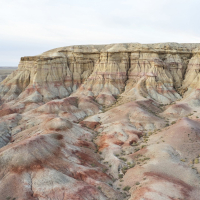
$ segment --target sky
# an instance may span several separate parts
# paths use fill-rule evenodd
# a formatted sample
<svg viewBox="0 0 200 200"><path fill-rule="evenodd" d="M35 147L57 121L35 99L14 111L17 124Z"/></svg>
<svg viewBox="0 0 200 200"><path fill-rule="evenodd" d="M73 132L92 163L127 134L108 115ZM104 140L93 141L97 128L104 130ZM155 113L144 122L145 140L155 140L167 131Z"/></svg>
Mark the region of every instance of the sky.
<svg viewBox="0 0 200 200"><path fill-rule="evenodd" d="M200 0L27 0L0 0L0 66L17 66L21 57L26 56L33 56L54 48L65 46L87 44L131 43L133 42L146 43L176 42L181 43L200 43L200 27L199 23L200 17Z"/></svg>

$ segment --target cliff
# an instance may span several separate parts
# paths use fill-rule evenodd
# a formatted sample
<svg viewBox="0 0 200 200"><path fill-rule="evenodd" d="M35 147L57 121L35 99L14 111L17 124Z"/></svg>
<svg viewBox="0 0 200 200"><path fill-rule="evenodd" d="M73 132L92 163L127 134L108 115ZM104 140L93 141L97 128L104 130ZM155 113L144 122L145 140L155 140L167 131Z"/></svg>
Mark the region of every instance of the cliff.
<svg viewBox="0 0 200 200"><path fill-rule="evenodd" d="M25 96L31 92L37 92L42 95L43 101L47 102L53 99L66 97L75 92L77 94L95 97L98 103L107 105L109 106L115 102L118 95L134 96L136 98L144 97L153 99L163 104L167 104L178 99L187 91L198 88L198 76L200 44L187 44L166 43L162 44L150 44L146 45L138 44L122 44L100 45L75 46L59 48L51 50L37 56L27 57L22 57L17 71L4 80L0 87L2 101L8 101Z"/></svg>

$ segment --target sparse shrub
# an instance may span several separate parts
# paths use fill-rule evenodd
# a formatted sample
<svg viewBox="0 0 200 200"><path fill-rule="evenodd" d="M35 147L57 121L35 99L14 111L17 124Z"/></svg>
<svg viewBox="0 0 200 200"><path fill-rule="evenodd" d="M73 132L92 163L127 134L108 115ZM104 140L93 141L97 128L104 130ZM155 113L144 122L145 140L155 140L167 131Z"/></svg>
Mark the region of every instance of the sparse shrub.
<svg viewBox="0 0 200 200"><path fill-rule="evenodd" d="M119 174L119 179L123 178L123 174Z"/></svg>
<svg viewBox="0 0 200 200"><path fill-rule="evenodd" d="M154 133L151 132L149 132L148 135L150 136Z"/></svg>
<svg viewBox="0 0 200 200"><path fill-rule="evenodd" d="M127 186L122 189L125 191L129 191L131 187L129 186Z"/></svg>
<svg viewBox="0 0 200 200"><path fill-rule="evenodd" d="M139 154L135 157L138 158L142 156L143 155Z"/></svg>
<svg viewBox="0 0 200 200"><path fill-rule="evenodd" d="M128 160L126 158L120 157L121 160L126 161Z"/></svg>
<svg viewBox="0 0 200 200"><path fill-rule="evenodd" d="M140 148L136 148L135 151L136 152L140 150Z"/></svg>
<svg viewBox="0 0 200 200"><path fill-rule="evenodd" d="M138 143L132 143L132 146L138 146Z"/></svg>
<svg viewBox="0 0 200 200"><path fill-rule="evenodd" d="M103 174L104 173L109 169L104 168L105 169L102 169Z"/></svg>
<svg viewBox="0 0 200 200"><path fill-rule="evenodd" d="M145 157L144 159L143 157L143 161L151 159L149 157Z"/></svg>
<svg viewBox="0 0 200 200"><path fill-rule="evenodd" d="M170 124L172 125L176 123L176 121L174 121Z"/></svg>
<svg viewBox="0 0 200 200"><path fill-rule="evenodd" d="M136 165L134 164L133 164L128 167L131 168L132 168Z"/></svg>
<svg viewBox="0 0 200 200"><path fill-rule="evenodd" d="M139 185L141 183L137 181L136 184L137 185Z"/></svg>
<svg viewBox="0 0 200 200"><path fill-rule="evenodd" d="M199 163L199 159L197 158L194 159L194 164L198 164Z"/></svg>
<svg viewBox="0 0 200 200"><path fill-rule="evenodd" d="M125 170L129 169L125 166L125 167L122 168Z"/></svg>
<svg viewBox="0 0 200 200"><path fill-rule="evenodd" d="M128 168L129 167L123 167L122 170L123 174L125 174L127 172Z"/></svg>

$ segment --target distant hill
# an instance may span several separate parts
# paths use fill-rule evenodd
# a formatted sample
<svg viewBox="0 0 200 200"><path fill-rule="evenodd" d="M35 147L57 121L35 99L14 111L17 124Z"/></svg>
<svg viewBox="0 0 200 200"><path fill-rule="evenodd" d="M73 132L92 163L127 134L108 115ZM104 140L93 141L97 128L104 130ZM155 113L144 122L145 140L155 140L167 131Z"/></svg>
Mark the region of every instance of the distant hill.
<svg viewBox="0 0 200 200"><path fill-rule="evenodd" d="M0 66L0 68L16 68L17 70L17 66Z"/></svg>
<svg viewBox="0 0 200 200"><path fill-rule="evenodd" d="M18 68L16 67L10 67L0 66L0 83L2 81L10 74L15 70Z"/></svg>

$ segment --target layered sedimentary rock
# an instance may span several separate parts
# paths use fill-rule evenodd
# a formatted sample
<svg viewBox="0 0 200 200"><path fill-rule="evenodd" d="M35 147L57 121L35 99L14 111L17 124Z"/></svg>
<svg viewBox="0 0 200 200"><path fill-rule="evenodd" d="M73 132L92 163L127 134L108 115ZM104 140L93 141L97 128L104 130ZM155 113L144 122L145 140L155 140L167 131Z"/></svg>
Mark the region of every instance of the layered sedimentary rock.
<svg viewBox="0 0 200 200"><path fill-rule="evenodd" d="M199 146L200 138L199 132L200 128L200 84L199 80L200 44L179 44L175 43L149 44L132 43L127 44L92 45L64 47L51 50L36 56L22 57L19 64L18 69L0 83L0 199L37 200L55 199L62 200L81 200L86 199L107 200L125 199L134 200L169 200L186 199L199 200L200 182L200 150Z"/></svg>
<svg viewBox="0 0 200 200"><path fill-rule="evenodd" d="M183 89L192 84L189 81L194 81L194 66L198 67L198 52L194 49L199 45L182 44L182 45L170 43L164 46L160 45L120 44L111 45L77 46L60 48L46 52L40 55L31 57L22 57L17 71L4 80L1 86L1 97L3 101L9 101L15 99L21 94L22 98L31 92L36 91L42 95L45 102L57 98L62 98L68 96L78 89L78 93L88 96L94 96L99 104L112 105L115 101L115 97L120 94L125 90L129 95L133 95L137 97L143 96L152 98L162 103L167 103L181 98L175 89L180 88L184 79L186 68L187 70L188 81L184 83ZM186 66L189 61L189 67ZM194 83L192 87L198 83Z"/></svg>
<svg viewBox="0 0 200 200"><path fill-rule="evenodd" d="M3 101L9 101L15 99L21 94L22 98L36 91L41 94L45 102L52 99L65 97L77 91L77 94L83 94L87 96L94 96L99 104L110 105L116 101L116 97L125 90L126 95L133 96L137 98L146 97L152 98L161 103L166 104L181 98L177 91L185 91L190 85L193 89L198 87L198 71L198 50L198 44L182 44L170 43L168 44L150 44L146 45L136 44L123 44L84 46L76 46L60 48L46 52L37 56L21 58L18 70L4 80L1 86L1 97ZM186 80L183 79L187 76Z"/></svg>

